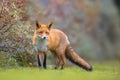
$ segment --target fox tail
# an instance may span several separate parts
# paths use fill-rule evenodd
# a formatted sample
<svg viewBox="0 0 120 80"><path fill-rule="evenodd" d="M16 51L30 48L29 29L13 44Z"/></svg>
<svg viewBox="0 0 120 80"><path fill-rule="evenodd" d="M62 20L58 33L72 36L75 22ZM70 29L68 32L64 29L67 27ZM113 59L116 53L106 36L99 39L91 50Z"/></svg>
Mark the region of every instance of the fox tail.
<svg viewBox="0 0 120 80"><path fill-rule="evenodd" d="M65 55L66 57L67 58L73 63L80 67L81 67L86 70L88 71L92 71L92 66L83 59L74 51L70 45L68 46L67 46Z"/></svg>

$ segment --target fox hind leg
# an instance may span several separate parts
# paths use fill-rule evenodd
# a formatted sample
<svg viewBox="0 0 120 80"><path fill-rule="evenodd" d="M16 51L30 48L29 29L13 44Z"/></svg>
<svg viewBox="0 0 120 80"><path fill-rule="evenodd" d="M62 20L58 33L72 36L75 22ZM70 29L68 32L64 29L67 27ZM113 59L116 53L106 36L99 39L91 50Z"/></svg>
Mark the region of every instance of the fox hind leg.
<svg viewBox="0 0 120 80"><path fill-rule="evenodd" d="M56 62L55 69L58 69L61 61L60 62L60 57L58 55L56 58Z"/></svg>
<svg viewBox="0 0 120 80"><path fill-rule="evenodd" d="M63 55L60 55L61 63L62 61L61 65L61 69L64 69L66 65L66 62L65 55L61 54Z"/></svg>

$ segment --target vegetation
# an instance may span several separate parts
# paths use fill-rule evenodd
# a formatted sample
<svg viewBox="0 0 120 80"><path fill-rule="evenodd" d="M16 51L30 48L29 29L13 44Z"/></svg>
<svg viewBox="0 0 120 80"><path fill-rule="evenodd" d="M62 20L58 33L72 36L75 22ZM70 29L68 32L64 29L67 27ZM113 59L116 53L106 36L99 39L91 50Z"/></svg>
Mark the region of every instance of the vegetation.
<svg viewBox="0 0 120 80"><path fill-rule="evenodd" d="M16 65L16 63L20 66L33 66L33 62L35 62L35 58L33 54L31 53L33 53L32 38L32 32L33 32L30 25L30 22L26 20L28 16L27 15L25 12L25 8L26 0L12 0L6 1L8 0L3 0L2 2L1 0L0 21L0 56L1 56L0 60L2 61L0 65L0 67L7 67L11 67L11 63L15 65ZM16 61L13 61L14 60ZM8 65L9 63L9 66Z"/></svg>
<svg viewBox="0 0 120 80"><path fill-rule="evenodd" d="M106 63L96 64L94 64L94 68L93 72L88 72L84 70L79 68L80 67L67 67L66 69L62 70L58 69L60 70L56 70L49 68L47 70L35 68L33 67L30 68L29 66L28 68L26 67L10 69L3 70L2 68L0 71L0 79L3 80L17 80L15 79L20 80L39 80L37 79L42 80L103 80L101 79L108 80L119 80L120 78L120 68L119 70L120 64L115 62L108 64L108 61L106 65ZM110 65L113 64L113 66Z"/></svg>

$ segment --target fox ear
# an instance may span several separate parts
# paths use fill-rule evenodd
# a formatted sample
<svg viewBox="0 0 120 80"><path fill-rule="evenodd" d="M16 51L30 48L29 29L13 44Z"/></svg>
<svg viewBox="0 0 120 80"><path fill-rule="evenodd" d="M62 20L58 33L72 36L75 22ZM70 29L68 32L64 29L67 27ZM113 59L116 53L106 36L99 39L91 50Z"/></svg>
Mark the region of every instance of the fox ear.
<svg viewBox="0 0 120 80"><path fill-rule="evenodd" d="M40 28L41 26L39 23L39 21L36 21L36 29Z"/></svg>
<svg viewBox="0 0 120 80"><path fill-rule="evenodd" d="M51 29L51 27L53 23L54 22L52 22L48 24L48 28Z"/></svg>

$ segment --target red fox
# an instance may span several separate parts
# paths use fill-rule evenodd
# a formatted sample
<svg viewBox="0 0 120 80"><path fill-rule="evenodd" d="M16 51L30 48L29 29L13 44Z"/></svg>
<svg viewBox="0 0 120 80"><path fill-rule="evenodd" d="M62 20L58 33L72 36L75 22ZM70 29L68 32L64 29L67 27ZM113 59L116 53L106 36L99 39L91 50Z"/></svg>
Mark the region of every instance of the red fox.
<svg viewBox="0 0 120 80"><path fill-rule="evenodd" d="M36 27L33 38L33 44L35 48L35 50L37 53L38 65L39 67L44 66L42 67L46 69L46 58L48 50L53 54L56 59L56 64L55 69L57 69L61 64L61 69L64 69L66 65L66 58L67 58L72 62L80 67L81 67L86 70L88 71L92 71L92 66L89 64L83 59L79 56L77 54L70 45L70 43L68 39L68 38L65 33L58 29L52 29L51 27L53 23L47 24L49 25L39 24L38 20L37 22L36 20Z"/></svg>

